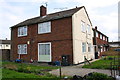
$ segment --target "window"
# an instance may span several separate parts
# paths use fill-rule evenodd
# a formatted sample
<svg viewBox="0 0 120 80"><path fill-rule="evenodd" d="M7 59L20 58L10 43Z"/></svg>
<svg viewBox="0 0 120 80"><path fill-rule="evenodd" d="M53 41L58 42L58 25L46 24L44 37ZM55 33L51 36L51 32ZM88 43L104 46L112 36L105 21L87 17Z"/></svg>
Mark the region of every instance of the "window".
<svg viewBox="0 0 120 80"><path fill-rule="evenodd" d="M23 36L27 36L27 26L23 26L25 27L19 27L18 30L18 37Z"/></svg>
<svg viewBox="0 0 120 80"><path fill-rule="evenodd" d="M103 36L103 40L105 40L105 36Z"/></svg>
<svg viewBox="0 0 120 80"><path fill-rule="evenodd" d="M107 39L109 38L106 38L106 41L109 41Z"/></svg>
<svg viewBox="0 0 120 80"><path fill-rule="evenodd" d="M50 43L40 43L39 46L39 54L42 55L50 55Z"/></svg>
<svg viewBox="0 0 120 80"><path fill-rule="evenodd" d="M51 32L51 22L45 22L43 23L39 23L38 26L38 34L47 33Z"/></svg>
<svg viewBox="0 0 120 80"><path fill-rule="evenodd" d="M81 31L84 32L86 31L85 26L85 22L81 21Z"/></svg>
<svg viewBox="0 0 120 80"><path fill-rule="evenodd" d="M86 52L86 43L83 42L82 45L82 52Z"/></svg>
<svg viewBox="0 0 120 80"><path fill-rule="evenodd" d="M27 54L27 44L20 44L22 45L18 45L18 54Z"/></svg>
<svg viewBox="0 0 120 80"><path fill-rule="evenodd" d="M96 37L98 37L98 32L96 32Z"/></svg>
<svg viewBox="0 0 120 80"><path fill-rule="evenodd" d="M90 25L87 24L87 33L90 34L91 34Z"/></svg>
<svg viewBox="0 0 120 80"><path fill-rule="evenodd" d="M102 35L100 35L100 39L102 39Z"/></svg>
<svg viewBox="0 0 120 80"><path fill-rule="evenodd" d="M88 43L88 52L91 52L91 43Z"/></svg>

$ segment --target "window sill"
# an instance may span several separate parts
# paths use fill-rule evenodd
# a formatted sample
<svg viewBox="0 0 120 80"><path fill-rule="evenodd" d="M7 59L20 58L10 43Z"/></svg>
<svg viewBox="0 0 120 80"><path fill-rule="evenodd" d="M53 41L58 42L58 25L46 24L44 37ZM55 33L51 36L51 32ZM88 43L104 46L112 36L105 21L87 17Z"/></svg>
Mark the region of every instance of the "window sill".
<svg viewBox="0 0 120 80"><path fill-rule="evenodd" d="M50 34L52 32L48 32L46 33L37 33L40 34Z"/></svg>
<svg viewBox="0 0 120 80"><path fill-rule="evenodd" d="M21 55L25 55L23 54L18 54Z"/></svg>
<svg viewBox="0 0 120 80"><path fill-rule="evenodd" d="M23 35L21 36L17 36L20 37L26 37L28 35Z"/></svg>

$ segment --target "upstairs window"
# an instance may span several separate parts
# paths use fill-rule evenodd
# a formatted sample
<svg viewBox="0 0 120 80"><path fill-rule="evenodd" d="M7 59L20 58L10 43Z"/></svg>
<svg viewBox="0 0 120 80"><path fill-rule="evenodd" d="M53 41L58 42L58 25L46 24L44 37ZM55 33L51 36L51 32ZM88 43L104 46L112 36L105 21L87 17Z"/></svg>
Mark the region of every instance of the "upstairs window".
<svg viewBox="0 0 120 80"><path fill-rule="evenodd" d="M38 26L38 34L47 33L51 32L51 22L45 22L43 23L39 23Z"/></svg>
<svg viewBox="0 0 120 80"><path fill-rule="evenodd" d="M85 24L85 22L81 21L81 31L84 32L86 31Z"/></svg>
<svg viewBox="0 0 120 80"><path fill-rule="evenodd" d="M25 27L19 27L18 30L18 37L23 36L27 36L27 26L23 26Z"/></svg>
<svg viewBox="0 0 120 80"><path fill-rule="evenodd" d="M106 41L108 41L108 38L106 38Z"/></svg>
<svg viewBox="0 0 120 80"><path fill-rule="evenodd" d="M98 32L96 32L96 37L98 37Z"/></svg>
<svg viewBox="0 0 120 80"><path fill-rule="evenodd" d="M91 34L90 25L87 24L87 33L90 34Z"/></svg>
<svg viewBox="0 0 120 80"><path fill-rule="evenodd" d="M27 54L27 44L20 44L22 45L18 45L18 54Z"/></svg>
<svg viewBox="0 0 120 80"><path fill-rule="evenodd" d="M83 42L82 45L82 52L86 52L86 43Z"/></svg>
<svg viewBox="0 0 120 80"><path fill-rule="evenodd" d="M103 40L105 40L105 36L103 36Z"/></svg>
<svg viewBox="0 0 120 80"><path fill-rule="evenodd" d="M100 35L100 39L102 39L102 35Z"/></svg>

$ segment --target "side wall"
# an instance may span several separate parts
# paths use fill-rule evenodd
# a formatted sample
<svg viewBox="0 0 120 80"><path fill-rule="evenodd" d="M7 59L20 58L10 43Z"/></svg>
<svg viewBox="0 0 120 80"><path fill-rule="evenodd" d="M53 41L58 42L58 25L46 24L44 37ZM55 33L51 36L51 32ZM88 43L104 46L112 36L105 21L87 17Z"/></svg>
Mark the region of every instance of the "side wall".
<svg viewBox="0 0 120 80"><path fill-rule="evenodd" d="M94 59L93 45L92 38L92 33L93 35L92 30L92 26L89 20L88 19L87 15L83 7L82 9L75 13L72 17L72 21L73 25L72 23L73 37L73 60L74 64L77 64L84 61L84 56L88 59L92 59L90 58ZM86 32L82 32L81 29L81 20L85 22L85 27L86 27L88 23L90 26L91 33L89 36ZM82 42L85 42L86 44L86 51L84 54L82 51ZM92 47L92 51L90 52L88 52L88 43L91 43Z"/></svg>
<svg viewBox="0 0 120 80"><path fill-rule="evenodd" d="M12 39L12 47L11 45L12 49L11 54L12 54L11 56L12 60L16 60L14 59L18 58L17 47L18 44L23 44L27 44L27 49L27 54L23 54L22 53L21 58L26 61L30 61L31 57L34 61L37 61L38 59L38 43L51 42L51 47L52 61L61 60L61 56L63 55L67 55L71 56L69 58L69 62L72 64L73 57L72 52L73 54L72 45L72 20L70 16L69 18L67 18L51 21L51 33L39 34L38 33L38 24L30 25L28 27L28 35L24 37L17 37L17 29L19 28L12 28L12 37L11 35ZM29 42L31 43L29 44L26 43Z"/></svg>

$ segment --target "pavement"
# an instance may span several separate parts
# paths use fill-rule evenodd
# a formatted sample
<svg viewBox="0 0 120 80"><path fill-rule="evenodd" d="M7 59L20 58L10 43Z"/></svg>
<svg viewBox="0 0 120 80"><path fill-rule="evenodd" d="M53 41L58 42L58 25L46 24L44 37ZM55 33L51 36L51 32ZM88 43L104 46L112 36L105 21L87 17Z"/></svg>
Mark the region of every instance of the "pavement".
<svg viewBox="0 0 120 80"><path fill-rule="evenodd" d="M109 76L111 75L111 74L110 70L100 69L91 69L83 68L81 67L85 64L78 64L80 65L71 66L61 67L61 72L62 76L71 76L78 75L83 77L85 75L92 72L96 72L106 74ZM55 69L57 70L53 70L48 73L50 73L54 75L60 76L58 75L60 75L60 69ZM97 61L96 60L96 59L92 61L91 62ZM97 58L97 60L98 60L98 59Z"/></svg>

